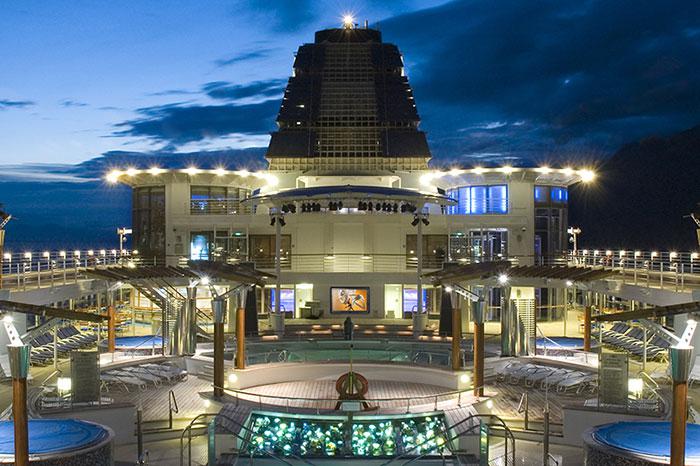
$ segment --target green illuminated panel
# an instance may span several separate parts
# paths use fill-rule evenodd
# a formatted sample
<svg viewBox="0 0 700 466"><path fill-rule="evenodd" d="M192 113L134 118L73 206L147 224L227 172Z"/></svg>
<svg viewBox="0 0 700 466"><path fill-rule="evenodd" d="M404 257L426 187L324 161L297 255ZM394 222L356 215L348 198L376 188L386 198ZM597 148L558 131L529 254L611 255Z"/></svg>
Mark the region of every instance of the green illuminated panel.
<svg viewBox="0 0 700 466"><path fill-rule="evenodd" d="M366 457L389 456L406 453L417 456L429 453L437 453L443 450L446 441L445 424L442 416L411 416L366 420L354 420L351 430L345 418L339 418L335 420L325 418L301 419L294 417L254 413L251 417L250 424L251 435L248 450L253 453L271 452L275 455L313 457L336 456L336 455Z"/></svg>

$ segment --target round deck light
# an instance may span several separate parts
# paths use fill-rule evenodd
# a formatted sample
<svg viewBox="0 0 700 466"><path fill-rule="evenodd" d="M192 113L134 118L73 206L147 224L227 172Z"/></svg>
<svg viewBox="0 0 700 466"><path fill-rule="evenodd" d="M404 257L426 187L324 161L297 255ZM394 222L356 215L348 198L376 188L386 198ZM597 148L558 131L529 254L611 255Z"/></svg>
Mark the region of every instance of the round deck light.
<svg viewBox="0 0 700 466"><path fill-rule="evenodd" d="M188 175L193 176L198 174L202 171L200 169L194 166L190 166L185 169L182 171Z"/></svg>
<svg viewBox="0 0 700 466"><path fill-rule="evenodd" d="M238 378L236 374L234 373L230 373L228 376L228 382L232 384L237 382L238 380Z"/></svg>
<svg viewBox="0 0 700 466"><path fill-rule="evenodd" d="M568 279L565 283L567 287L572 287L573 285L573 281L569 280Z"/></svg>
<svg viewBox="0 0 700 466"><path fill-rule="evenodd" d="M503 173L508 175L512 174L515 170L515 169L513 166L507 165L502 167L501 166L500 171Z"/></svg>
<svg viewBox="0 0 700 466"><path fill-rule="evenodd" d="M156 166L154 166L148 169L148 173L154 176L157 176L167 171L167 170L161 168Z"/></svg>
<svg viewBox="0 0 700 466"><path fill-rule="evenodd" d="M490 399L486 401L486 408L490 410L493 409L494 405L493 401L494 400Z"/></svg>
<svg viewBox="0 0 700 466"><path fill-rule="evenodd" d="M3 318L3 322L7 324L9 324L13 322L13 317L10 315L5 315Z"/></svg>
<svg viewBox="0 0 700 466"><path fill-rule="evenodd" d="M464 373L460 375L460 381L462 384L466 384L470 383L470 379L471 381L469 374L465 373Z"/></svg>
<svg viewBox="0 0 700 466"><path fill-rule="evenodd" d="M582 182L587 183L593 181L595 178L595 174L592 170L584 169L578 172Z"/></svg>
<svg viewBox="0 0 700 466"><path fill-rule="evenodd" d="M129 167L126 171L126 175L131 177L136 175L138 174L138 170L137 169L133 167Z"/></svg>
<svg viewBox="0 0 700 466"><path fill-rule="evenodd" d="M506 284L508 282L509 278L506 274L500 274L498 277L498 283L502 285Z"/></svg>
<svg viewBox="0 0 700 466"><path fill-rule="evenodd" d="M118 170L111 170L106 176L106 180L110 183L117 183L119 180L120 175L121 177L122 172Z"/></svg>

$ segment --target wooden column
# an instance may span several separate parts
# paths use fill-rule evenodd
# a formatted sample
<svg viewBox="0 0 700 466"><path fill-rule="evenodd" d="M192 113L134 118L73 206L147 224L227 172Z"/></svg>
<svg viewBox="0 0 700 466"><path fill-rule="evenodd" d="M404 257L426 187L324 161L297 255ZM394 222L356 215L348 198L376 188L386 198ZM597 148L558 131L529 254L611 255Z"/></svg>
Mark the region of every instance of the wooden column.
<svg viewBox="0 0 700 466"><path fill-rule="evenodd" d="M474 396L481 397L484 393L483 387L484 383L484 322L474 322L474 381Z"/></svg>
<svg viewBox="0 0 700 466"><path fill-rule="evenodd" d="M224 393L224 348L225 344L224 337L224 314L226 306L226 301L221 298L216 298L212 300L212 309L214 317L214 373L213 380L214 388L213 392L215 397L221 397Z"/></svg>
<svg viewBox="0 0 700 466"><path fill-rule="evenodd" d="M462 369L461 360L461 343L462 337L461 314L461 310L458 308L452 308L452 341L451 350L452 368L454 371L458 371Z"/></svg>
<svg viewBox="0 0 700 466"><path fill-rule="evenodd" d="M107 310L108 314L108 352L113 353L115 352L116 340L116 311L114 305L109 305Z"/></svg>
<svg viewBox="0 0 700 466"><path fill-rule="evenodd" d="M673 397L671 423L671 451L670 466L684 466L685 462L686 434L687 410L687 390L688 388L687 381L683 382L673 382Z"/></svg>
<svg viewBox="0 0 700 466"><path fill-rule="evenodd" d="M12 344L7 346L12 378L12 410L14 433L14 454L15 452L14 464L18 466L29 466L28 432L27 395L27 378L29 370L29 363L30 347L27 345L20 345ZM11 341L19 342L20 340L13 325L12 329L7 331Z"/></svg>
<svg viewBox="0 0 700 466"><path fill-rule="evenodd" d="M242 306L237 309L236 316L237 323L236 325L237 347L235 362L235 369L245 369L245 310ZM279 301L279 295L276 298L276 305Z"/></svg>
<svg viewBox="0 0 700 466"><path fill-rule="evenodd" d="M589 352L591 351L591 316L592 310L590 305L585 306L584 315L584 351Z"/></svg>

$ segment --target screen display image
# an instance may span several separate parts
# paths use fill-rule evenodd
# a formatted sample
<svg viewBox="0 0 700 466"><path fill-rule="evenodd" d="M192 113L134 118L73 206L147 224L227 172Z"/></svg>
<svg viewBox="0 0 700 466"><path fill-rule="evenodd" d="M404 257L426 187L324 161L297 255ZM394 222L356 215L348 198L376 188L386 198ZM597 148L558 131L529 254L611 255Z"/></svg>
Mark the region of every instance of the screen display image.
<svg viewBox="0 0 700 466"><path fill-rule="evenodd" d="M404 288L403 293L403 307L404 313L412 313L416 312L418 303L417 296L417 289ZM423 306L422 308L424 313L428 308L428 299L427 290L423 288Z"/></svg>
<svg viewBox="0 0 700 466"><path fill-rule="evenodd" d="M358 313L369 312L369 288L331 287L331 312L338 313Z"/></svg>
<svg viewBox="0 0 700 466"><path fill-rule="evenodd" d="M281 312L294 312L295 308L295 291L292 289L281 289L280 294L281 294L280 309ZM271 309L275 310L276 294L276 289L270 289L270 305Z"/></svg>

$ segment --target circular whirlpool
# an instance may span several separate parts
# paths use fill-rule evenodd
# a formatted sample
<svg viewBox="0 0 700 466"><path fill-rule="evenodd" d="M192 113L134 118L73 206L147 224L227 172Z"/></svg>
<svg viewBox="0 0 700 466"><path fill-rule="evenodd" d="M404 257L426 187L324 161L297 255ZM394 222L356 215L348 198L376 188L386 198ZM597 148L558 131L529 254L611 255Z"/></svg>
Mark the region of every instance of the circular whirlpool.
<svg viewBox="0 0 700 466"><path fill-rule="evenodd" d="M33 419L28 421L29 435L29 447L30 463L43 466L62 466L83 464L98 465L109 465L113 464L112 449L113 431L108 427L85 421L70 419ZM14 427L12 421L0 421L0 464L14 464Z"/></svg>
<svg viewBox="0 0 700 466"><path fill-rule="evenodd" d="M660 421L649 421L633 422L625 421L598 426L587 431L584 435L584 440L586 456L586 465L635 466L648 466L670 463L670 436L671 427L670 422ZM694 424L687 424L686 453L686 466L700 466L700 425Z"/></svg>

